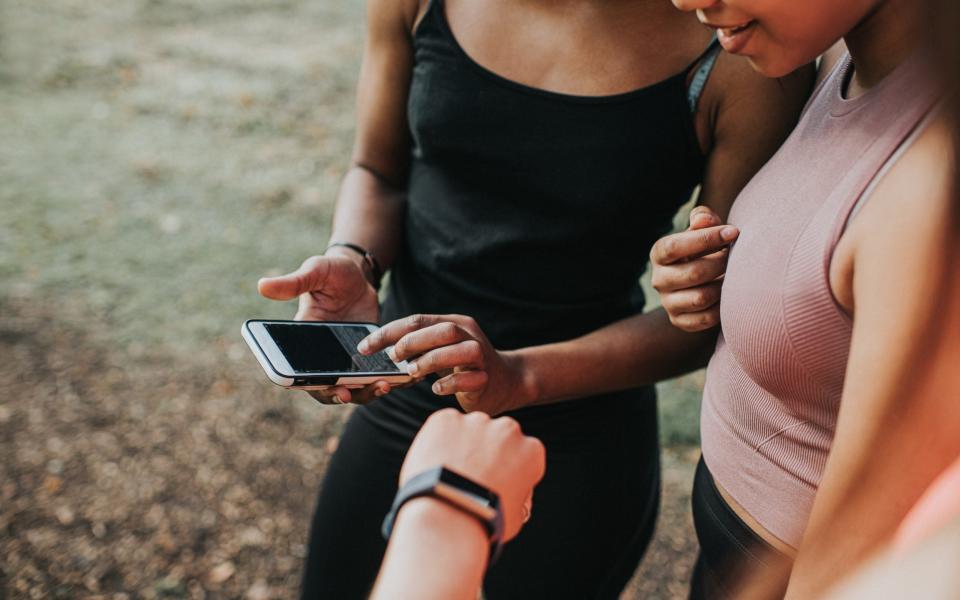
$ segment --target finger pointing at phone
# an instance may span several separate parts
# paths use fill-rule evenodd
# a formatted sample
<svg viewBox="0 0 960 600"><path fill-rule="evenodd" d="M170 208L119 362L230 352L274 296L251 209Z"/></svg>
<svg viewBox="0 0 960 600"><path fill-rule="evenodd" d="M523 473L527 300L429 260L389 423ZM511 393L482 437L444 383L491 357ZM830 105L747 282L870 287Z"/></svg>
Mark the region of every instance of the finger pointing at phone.
<svg viewBox="0 0 960 600"><path fill-rule="evenodd" d="M719 304L723 273L725 273L729 246L739 236L739 229L724 223L710 208L698 206L691 212L689 228L685 231L664 237L655 244L651 252L652 274L652 286L660 292L662 304L674 325L686 331L701 331L718 325L720 320Z"/></svg>
<svg viewBox="0 0 960 600"><path fill-rule="evenodd" d="M433 392L438 395L455 395L462 408L467 411L480 411L495 415L517 407L513 404L518 400L523 378L522 367L514 354L496 350L473 318L462 315L414 315L387 324L360 342L358 351L366 355L390 348L387 352L394 361L406 360L409 366L408 372L418 378L437 373L440 378L432 385Z"/></svg>

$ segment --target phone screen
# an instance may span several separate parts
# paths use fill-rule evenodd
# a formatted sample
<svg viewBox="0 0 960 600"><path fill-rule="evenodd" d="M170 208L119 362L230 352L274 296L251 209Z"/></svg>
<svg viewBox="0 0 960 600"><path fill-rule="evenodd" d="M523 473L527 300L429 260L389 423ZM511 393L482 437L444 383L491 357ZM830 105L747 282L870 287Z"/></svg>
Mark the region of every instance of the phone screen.
<svg viewBox="0 0 960 600"><path fill-rule="evenodd" d="M367 357L359 354L356 349L357 344L371 332L367 327L359 325L341 325L301 323L265 323L264 327L296 373L401 373L398 368L383 351Z"/></svg>

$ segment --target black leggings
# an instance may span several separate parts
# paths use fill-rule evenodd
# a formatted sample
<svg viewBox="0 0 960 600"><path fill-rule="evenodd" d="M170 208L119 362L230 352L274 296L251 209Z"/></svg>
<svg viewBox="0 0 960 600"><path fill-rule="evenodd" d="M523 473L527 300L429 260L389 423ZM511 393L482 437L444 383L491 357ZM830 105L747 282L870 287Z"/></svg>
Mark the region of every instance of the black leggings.
<svg viewBox="0 0 960 600"><path fill-rule="evenodd" d="M745 524L721 496L702 457L697 467L692 497L693 517L700 550L691 581L690 600L720 600L734 597L734 586L745 577L751 577L768 569L773 561L785 559L784 555L767 543ZM782 597L785 589L778 594L773 589L770 597Z"/></svg>
<svg viewBox="0 0 960 600"><path fill-rule="evenodd" d="M493 600L509 598L617 598L635 570L652 535L659 500L659 451L657 435L655 393L651 387L622 394L521 411L515 414L524 432L542 439L547 451L547 474L535 492L532 517L518 537L507 545L499 561L489 571L483 584L486 597ZM360 599L368 595L386 548L378 529L396 491L398 475L405 453L423 420L437 407L418 409L421 391L412 388L393 393L370 406L357 409L349 419L322 486L312 526L302 591L302 598ZM431 557L423 556L424 568L430 568Z"/></svg>

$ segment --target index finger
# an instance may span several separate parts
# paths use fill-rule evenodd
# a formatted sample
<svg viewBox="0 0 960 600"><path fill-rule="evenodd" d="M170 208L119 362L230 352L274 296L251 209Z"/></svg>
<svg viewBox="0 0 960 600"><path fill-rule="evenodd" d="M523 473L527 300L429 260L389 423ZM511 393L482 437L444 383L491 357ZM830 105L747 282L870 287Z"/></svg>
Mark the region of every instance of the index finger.
<svg viewBox="0 0 960 600"><path fill-rule="evenodd" d="M729 225L720 225L702 229L684 231L667 236L657 241L651 250L651 260L656 264L667 265L719 251L736 239L739 234L739 229Z"/></svg>
<svg viewBox="0 0 960 600"><path fill-rule="evenodd" d="M369 355L385 349L394 344L405 335L442 321L442 317L434 315L427 315L417 314L390 322L378 329L359 342L357 349L362 355Z"/></svg>

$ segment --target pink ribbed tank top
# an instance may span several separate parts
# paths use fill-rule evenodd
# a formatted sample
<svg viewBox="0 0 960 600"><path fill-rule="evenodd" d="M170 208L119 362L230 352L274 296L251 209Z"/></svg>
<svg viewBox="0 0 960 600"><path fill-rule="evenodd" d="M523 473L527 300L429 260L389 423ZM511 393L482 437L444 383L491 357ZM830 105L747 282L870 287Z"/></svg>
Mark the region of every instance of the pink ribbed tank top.
<svg viewBox="0 0 960 600"><path fill-rule="evenodd" d="M731 252L722 291L721 312L722 332L707 371L701 418L702 455L716 481L761 525L794 548L800 543L834 435L851 338L852 321L833 298L827 275L833 251L859 198L936 102L936 94L923 69L923 57L918 54L904 63L872 89L854 99L843 99L844 86L852 70L848 55L814 93L791 137L735 200L729 221L742 231ZM898 293L892 277L890 293Z"/></svg>

